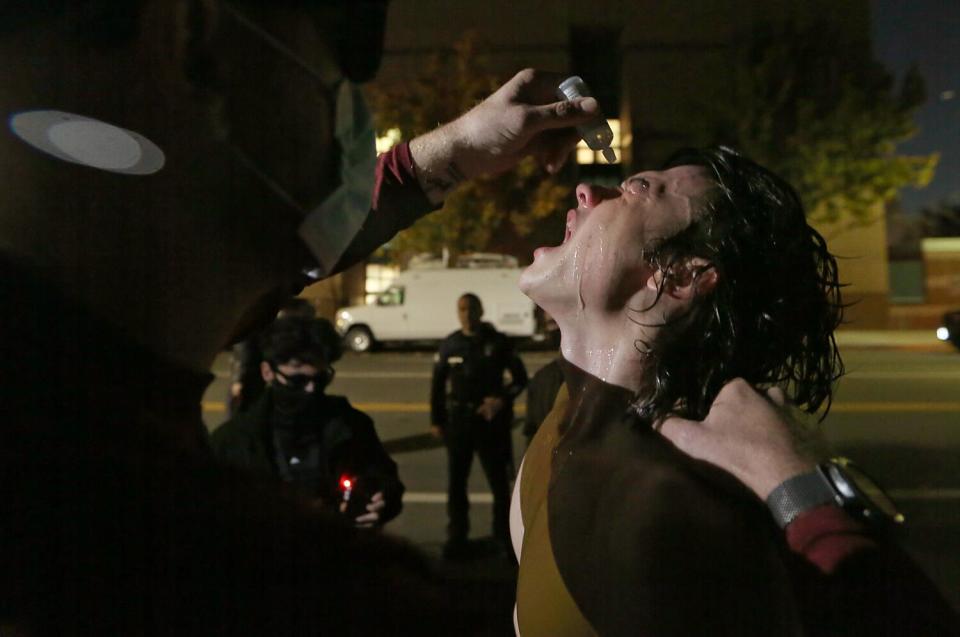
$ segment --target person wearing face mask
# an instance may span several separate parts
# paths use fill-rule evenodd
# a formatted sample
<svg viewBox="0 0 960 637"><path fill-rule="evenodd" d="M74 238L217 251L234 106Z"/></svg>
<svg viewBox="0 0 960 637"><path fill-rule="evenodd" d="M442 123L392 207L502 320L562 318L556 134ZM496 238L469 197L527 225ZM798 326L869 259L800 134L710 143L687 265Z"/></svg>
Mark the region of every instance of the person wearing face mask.
<svg viewBox="0 0 960 637"><path fill-rule="evenodd" d="M259 341L264 359L259 365L266 389L246 411L229 420L213 432L210 443L220 462L278 478L296 488L323 507L349 514L355 524L362 527L380 526L400 513L404 488L398 477L397 466L383 448L370 417L351 406L346 397L327 394L325 390L334 377L333 365L341 356L340 339L329 321L292 316L279 319L266 329Z"/></svg>
<svg viewBox="0 0 960 637"><path fill-rule="evenodd" d="M263 360L259 345L259 335L253 335L233 345L231 349L231 358L230 385L227 397L228 414L232 418L238 413L245 410L256 401L265 386L259 365ZM300 316L312 319L316 314L314 306L306 299L299 297L294 297L281 304L276 318L282 318L286 316Z"/></svg>

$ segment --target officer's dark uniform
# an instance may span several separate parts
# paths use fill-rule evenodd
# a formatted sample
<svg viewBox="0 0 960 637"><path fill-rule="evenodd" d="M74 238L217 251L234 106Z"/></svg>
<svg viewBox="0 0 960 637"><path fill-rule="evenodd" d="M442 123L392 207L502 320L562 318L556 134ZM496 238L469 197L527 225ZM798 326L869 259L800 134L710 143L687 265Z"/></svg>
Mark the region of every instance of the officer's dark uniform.
<svg viewBox="0 0 960 637"><path fill-rule="evenodd" d="M509 339L487 323L483 323L474 335L469 336L458 330L452 333L441 343L434 367L431 396L432 423L442 428L448 453L448 537L451 543L466 541L469 530L467 484L474 451L478 455L494 497L493 536L504 542L509 541L509 483L512 466L512 452L510 429L513 418L512 402L526 386L527 374ZM485 397L501 397L504 402L503 409L489 422L476 413ZM504 370L510 370L510 384L504 384Z"/></svg>

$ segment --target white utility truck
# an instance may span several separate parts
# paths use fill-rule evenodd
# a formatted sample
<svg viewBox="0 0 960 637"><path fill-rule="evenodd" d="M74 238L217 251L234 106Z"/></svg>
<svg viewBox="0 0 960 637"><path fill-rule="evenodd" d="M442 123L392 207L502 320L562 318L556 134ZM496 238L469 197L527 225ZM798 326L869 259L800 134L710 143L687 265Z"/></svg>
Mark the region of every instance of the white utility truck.
<svg viewBox="0 0 960 637"><path fill-rule="evenodd" d="M412 269L402 272L385 291L379 294L374 304L341 308L336 312L336 327L352 351L367 351L379 342L438 341L460 327L456 310L456 300L469 291L481 299L484 309L483 319L508 336L541 340L539 313L534 303L518 289L518 280L522 270L518 268L452 268L448 269Z"/></svg>

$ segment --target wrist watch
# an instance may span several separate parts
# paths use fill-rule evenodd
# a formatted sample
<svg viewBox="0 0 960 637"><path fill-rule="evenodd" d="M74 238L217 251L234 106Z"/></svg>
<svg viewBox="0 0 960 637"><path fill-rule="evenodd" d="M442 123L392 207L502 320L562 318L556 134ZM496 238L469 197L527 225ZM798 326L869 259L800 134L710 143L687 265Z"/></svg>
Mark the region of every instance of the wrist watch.
<svg viewBox="0 0 960 637"><path fill-rule="evenodd" d="M767 498L766 502L778 525L783 529L802 513L820 505L832 503L840 507L854 517L873 526L887 528L903 526L904 516L899 512L891 499L876 482L846 458L838 457L818 465L814 471L789 478L773 490Z"/></svg>

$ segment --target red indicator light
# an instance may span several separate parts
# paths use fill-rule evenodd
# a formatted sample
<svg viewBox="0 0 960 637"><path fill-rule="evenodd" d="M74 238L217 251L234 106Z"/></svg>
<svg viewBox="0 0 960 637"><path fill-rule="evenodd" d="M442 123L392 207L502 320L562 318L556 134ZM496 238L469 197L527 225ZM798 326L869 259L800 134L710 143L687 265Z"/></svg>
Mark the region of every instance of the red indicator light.
<svg viewBox="0 0 960 637"><path fill-rule="evenodd" d="M352 488L353 482L351 478L345 476L340 479L340 485L342 490L348 490Z"/></svg>

